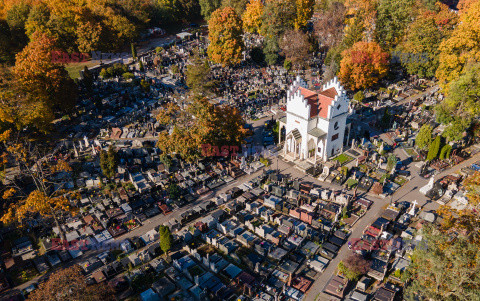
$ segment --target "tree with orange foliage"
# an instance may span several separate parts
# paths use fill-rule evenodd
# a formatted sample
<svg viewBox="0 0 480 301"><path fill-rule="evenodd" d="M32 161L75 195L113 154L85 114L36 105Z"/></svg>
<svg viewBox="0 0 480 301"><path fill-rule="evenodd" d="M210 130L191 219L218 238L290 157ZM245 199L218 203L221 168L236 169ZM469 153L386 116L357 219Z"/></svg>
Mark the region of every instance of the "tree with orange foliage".
<svg viewBox="0 0 480 301"><path fill-rule="evenodd" d="M346 11L346 15L349 16L346 20L347 27L354 25L355 20L361 20L361 27L364 28L367 40L371 40L374 32L376 22L377 12L377 5L380 0L345 0L344 4Z"/></svg>
<svg viewBox="0 0 480 301"><path fill-rule="evenodd" d="M16 61L13 73L16 79L22 87L35 97L42 100L47 107L54 111L70 112L74 107L77 99L77 87L73 80L69 77L68 73L63 66L52 61L52 52L56 50L55 46L56 40L43 33L36 32L32 37L30 42L21 52L16 55Z"/></svg>
<svg viewBox="0 0 480 301"><path fill-rule="evenodd" d="M207 52L210 59L215 63L221 64L223 66L232 65L240 63L242 59L242 53L244 46L242 36L242 21L231 7L226 7L222 9L218 9L211 14L209 21L209 32L208 36L210 44L208 46Z"/></svg>
<svg viewBox="0 0 480 301"><path fill-rule="evenodd" d="M51 274L46 282L40 284L38 288L29 295L28 299L34 301L56 301L58 300L73 301L101 300L110 301L116 300L113 290L105 284L99 284L88 286L86 283L86 279L78 265L57 271Z"/></svg>
<svg viewBox="0 0 480 301"><path fill-rule="evenodd" d="M389 63L388 60L389 56L388 53L384 52L378 44L374 42L356 42L351 48L346 50L342 53L343 59L341 60L339 76L343 83L351 89L365 89L371 87L379 82L379 80L387 75Z"/></svg>
<svg viewBox="0 0 480 301"><path fill-rule="evenodd" d="M264 6L261 0L251 0L247 5L245 11L242 16L243 25L244 31L251 33L258 33L261 27L262 22L262 18Z"/></svg>
<svg viewBox="0 0 480 301"><path fill-rule="evenodd" d="M7 67L0 67L0 120L2 124L2 130L11 129L19 130L27 126L39 130L46 133L50 128L51 122L54 118L54 112L46 105L48 102L45 96L32 93L18 82L12 72L11 68Z"/></svg>

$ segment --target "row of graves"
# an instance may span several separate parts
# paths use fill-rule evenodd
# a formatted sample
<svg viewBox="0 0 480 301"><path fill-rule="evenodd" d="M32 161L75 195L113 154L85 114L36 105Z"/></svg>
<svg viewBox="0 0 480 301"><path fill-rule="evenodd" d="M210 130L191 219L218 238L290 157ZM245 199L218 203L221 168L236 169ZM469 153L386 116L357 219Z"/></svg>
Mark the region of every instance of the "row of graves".
<svg viewBox="0 0 480 301"><path fill-rule="evenodd" d="M224 103L236 107L243 113L246 118L262 118L269 114L272 106L278 103L278 100L284 98L286 89L293 79L293 76L289 75L283 67L276 66L261 68L254 66L247 65L235 68L223 68L219 67L212 70L213 75L213 79L220 83L219 90L221 94L220 103Z"/></svg>
<svg viewBox="0 0 480 301"><path fill-rule="evenodd" d="M420 188L420 192L424 194L428 198L436 202L441 205L445 205L455 210L471 210L475 207L470 203L467 190L463 183L465 179L477 172L480 168L480 162L476 162L461 169L459 173L450 174L438 179L433 175L425 186Z"/></svg>
<svg viewBox="0 0 480 301"><path fill-rule="evenodd" d="M392 301L401 298L403 283L401 277L405 270L411 263L410 257L415 248L421 243L422 237L416 234L417 230L422 228L425 223L435 223L436 215L431 212L419 211L416 201L411 202L391 203L373 223L366 227L361 238L351 238L348 242L348 249L371 262L367 273L355 284L341 274L333 275L323 290L324 293L340 300L344 298L350 298L349 300L370 300Z"/></svg>
<svg viewBox="0 0 480 301"><path fill-rule="evenodd" d="M353 143L350 149L323 165L322 173L317 178L322 182L333 183L345 187L346 189L353 190L363 193L384 198L396 192L399 188L410 180L410 173L407 169L410 160L401 161L395 157L395 162L389 163L389 157L394 155L391 153L387 153L387 149L392 150L392 148L388 148L384 142L380 142L378 138L372 138L370 141L364 138L358 146Z"/></svg>
<svg viewBox="0 0 480 301"><path fill-rule="evenodd" d="M349 234L345 227L340 226L342 208L348 204L352 211L362 210L366 212L371 204L368 200L354 198L345 194L320 189L308 183L291 180L276 174L266 172L261 176L221 194L213 200L223 208L208 215L176 233L186 243L188 254L180 261L193 263L181 268L194 279L196 274L211 296L224 291L222 287L227 286L234 292L240 293L248 296L261 295L264 300L273 300L277 297L285 296L294 300L302 300L311 285L346 242Z"/></svg>
<svg viewBox="0 0 480 301"><path fill-rule="evenodd" d="M421 100L426 101L426 105L430 105L441 99L442 95L438 93L439 87L435 86L435 82L424 79L420 79L415 76L409 76L408 78L404 78L398 81L389 84L386 88L382 88L377 91L373 91L365 95L366 97L363 103L368 103L369 106L375 110L384 107L391 107L399 104L396 103L404 104L407 99L412 99L413 95L414 101Z"/></svg>
<svg viewBox="0 0 480 301"><path fill-rule="evenodd" d="M166 167L159 158L160 150L151 146L142 148L124 147L118 149L119 164L114 180L105 184L100 184L105 181L97 159L84 161L74 160L71 166L76 170L83 170L75 177L65 177L69 184L64 187L79 188L79 200L72 200L72 204L79 208L79 212L76 216L67 219L61 224L62 232L66 234L67 243L58 247L59 240L51 236L60 237L60 230L56 227L50 228L53 232L41 234L43 238L41 244L46 253L37 256L32 247L30 240L16 242L13 252L14 257L25 257L25 261L32 259L37 272L42 273L61 264L62 262L81 257L90 250L110 244L123 235L140 227L151 218L161 214L165 215L194 201L200 196L207 194L217 188L234 180L244 174L240 167L248 164L243 160L228 160L224 158L212 160L207 159L194 164L186 164L176 158L172 158L171 166ZM214 202L206 201L185 212L178 220L171 220L169 226L174 230L193 219L198 218L216 206ZM90 147L82 152L80 146L77 151L82 158L92 147L96 156L109 145L97 140L93 141L86 139L82 142ZM172 198L167 191L170 185L178 186L178 196ZM261 168L261 164L256 168Z"/></svg>
<svg viewBox="0 0 480 301"><path fill-rule="evenodd" d="M153 112L168 99L172 97L174 90L159 79L148 78L143 75L135 72L136 78L140 82L140 77L144 77L150 86L148 92L139 85L134 85L131 80L127 81L120 78L113 80L104 80L98 79L93 82L92 92L87 92L85 89L81 91L80 98L76 110L81 113L77 119L61 128L66 136L73 140L77 140L81 139L85 136L92 138L97 136L103 139L125 139L152 138L156 137L161 129L155 119ZM121 133L116 133L120 129ZM113 128L118 130L112 131Z"/></svg>

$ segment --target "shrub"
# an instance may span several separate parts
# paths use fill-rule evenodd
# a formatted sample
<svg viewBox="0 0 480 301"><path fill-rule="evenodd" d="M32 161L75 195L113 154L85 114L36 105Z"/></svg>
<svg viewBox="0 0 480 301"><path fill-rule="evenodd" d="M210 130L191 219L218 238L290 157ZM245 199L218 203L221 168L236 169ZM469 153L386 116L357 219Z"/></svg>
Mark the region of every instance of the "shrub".
<svg viewBox="0 0 480 301"><path fill-rule="evenodd" d="M363 92L361 91L359 91L353 96L354 100L355 100L359 102L363 102L363 101L365 98L365 96Z"/></svg>
<svg viewBox="0 0 480 301"><path fill-rule="evenodd" d="M129 72L126 72L122 74L122 76L125 80L132 79L134 78L134 74L133 74Z"/></svg>
<svg viewBox="0 0 480 301"><path fill-rule="evenodd" d="M437 136L431 144L427 155L427 160L429 160L429 161L434 159L437 158L440 150L441 142L441 136Z"/></svg>
<svg viewBox="0 0 480 301"><path fill-rule="evenodd" d="M267 167L271 164L270 163L268 159L267 158L263 158L263 157L258 160Z"/></svg>

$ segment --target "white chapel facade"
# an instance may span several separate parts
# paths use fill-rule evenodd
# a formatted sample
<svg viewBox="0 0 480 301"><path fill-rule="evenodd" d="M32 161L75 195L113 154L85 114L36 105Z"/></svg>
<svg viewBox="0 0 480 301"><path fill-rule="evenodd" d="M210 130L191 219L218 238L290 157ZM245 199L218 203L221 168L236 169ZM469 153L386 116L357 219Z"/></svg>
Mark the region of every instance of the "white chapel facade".
<svg viewBox="0 0 480 301"><path fill-rule="evenodd" d="M345 91L336 77L324 85L321 92L317 92L307 89L307 84L298 76L287 92L286 118L282 118L280 125L280 129L285 128L285 141L283 149L284 157L294 160L307 160L311 162L323 161L342 152L349 108L349 100Z"/></svg>

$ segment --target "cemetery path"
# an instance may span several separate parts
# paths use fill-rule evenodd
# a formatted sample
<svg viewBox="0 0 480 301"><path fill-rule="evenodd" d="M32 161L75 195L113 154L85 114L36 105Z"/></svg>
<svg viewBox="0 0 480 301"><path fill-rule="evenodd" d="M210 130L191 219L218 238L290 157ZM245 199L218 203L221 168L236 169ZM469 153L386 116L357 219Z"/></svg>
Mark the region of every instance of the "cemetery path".
<svg viewBox="0 0 480 301"><path fill-rule="evenodd" d="M419 206L425 211L429 211L437 209L440 205L427 199L424 195L419 192L420 188L428 183L429 180L421 177L418 174L419 169L410 163L410 170L413 178L403 186L394 194L392 198L380 199L368 197L369 200L374 200L372 206L362 218L354 225L350 238L356 238L361 237L364 229L379 217L384 207L392 201L412 201L417 200ZM306 301L313 301L330 300L322 291L330 278L335 273L338 263L350 254L347 244L344 244L335 258L330 263L323 273L315 281L306 296ZM456 172L467 166L471 165L480 159L480 153L451 168L447 169L436 175L437 179Z"/></svg>
<svg viewBox="0 0 480 301"><path fill-rule="evenodd" d="M395 102L395 106L399 106L400 105L405 104L411 101L414 101L422 97L432 93L438 90L439 89L438 85L436 85L429 88L428 88L423 92L412 95L396 103Z"/></svg>
<svg viewBox="0 0 480 301"><path fill-rule="evenodd" d="M341 248L337 255L329 264L323 273L317 278L308 292L307 292L305 300L308 301L318 300L316 301L325 300L329 300L326 295L323 294L322 291L330 278L334 275L339 262L343 259L347 257L351 252L348 247L346 242ZM379 216L382 208L390 202L386 199L373 198L369 197L369 199L374 201L371 207L363 217L353 226L352 231L350 237L354 238L359 237L362 235L364 229L374 221Z"/></svg>

